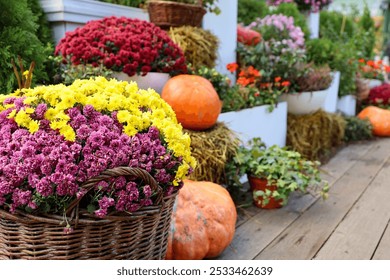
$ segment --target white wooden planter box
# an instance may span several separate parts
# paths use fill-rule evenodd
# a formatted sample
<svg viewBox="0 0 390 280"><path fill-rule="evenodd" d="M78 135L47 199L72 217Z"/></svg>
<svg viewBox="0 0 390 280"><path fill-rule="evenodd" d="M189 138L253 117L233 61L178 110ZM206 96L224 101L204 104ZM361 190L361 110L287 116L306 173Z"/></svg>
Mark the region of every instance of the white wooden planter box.
<svg viewBox="0 0 390 280"><path fill-rule="evenodd" d="M238 133L244 145L249 140L256 137L260 137L267 146L276 145L282 147L286 145L287 127L287 102L280 102L272 112L268 112L268 105L265 105L256 107L233 112L221 113L217 121L223 122L232 130Z"/></svg>
<svg viewBox="0 0 390 280"><path fill-rule="evenodd" d="M328 93L326 97L325 101L322 107L323 110L329 113L336 113L337 109L338 96L340 79L340 73L341 72L337 71L332 73L333 74L333 78L332 83L328 89Z"/></svg>
<svg viewBox="0 0 390 280"><path fill-rule="evenodd" d="M356 114L356 96L352 95L348 95L338 98L337 109L340 112L347 116L355 116Z"/></svg>
<svg viewBox="0 0 390 280"><path fill-rule="evenodd" d="M118 5L98 1L88 0L40 0L41 5L51 26L56 44L63 37L67 31L71 31L91 20L95 20L110 16L115 16L119 17L123 16L132 18L136 18L144 20L149 20L149 16L146 10Z"/></svg>

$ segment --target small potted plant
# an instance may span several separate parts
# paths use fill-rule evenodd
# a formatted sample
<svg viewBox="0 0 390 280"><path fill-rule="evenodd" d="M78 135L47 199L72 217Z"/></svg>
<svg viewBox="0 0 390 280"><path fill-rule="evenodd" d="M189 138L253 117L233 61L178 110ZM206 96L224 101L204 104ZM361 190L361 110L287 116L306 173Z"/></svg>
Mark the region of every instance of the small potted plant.
<svg viewBox="0 0 390 280"><path fill-rule="evenodd" d="M360 79L366 80L367 85L368 84L369 88L373 88L380 85L384 82L388 82L388 78L387 76L390 71L390 66L386 65L383 60L366 60L362 58L358 60L359 64L359 70L358 74Z"/></svg>
<svg viewBox="0 0 390 280"><path fill-rule="evenodd" d="M83 64L90 64L96 67L102 64L108 69L114 71L114 77L123 80L135 80L140 88L146 89L150 87L160 93L163 86L168 79L170 75L173 75L187 72L187 68L184 55L182 51L169 37L163 30L151 23L141 20L122 17L109 17L98 20L91 21L82 27L67 33L56 47L56 54L60 54L66 59L70 59L71 63L76 65ZM152 82L157 83L156 85L150 83Z"/></svg>
<svg viewBox="0 0 390 280"><path fill-rule="evenodd" d="M261 208L277 208L287 204L290 193L294 191L299 191L305 194L308 190L309 186L321 188L320 192L323 198L326 198L329 187L327 182L321 179L318 168L320 163L316 161L305 160L300 153L288 150L275 145L266 148L263 142L258 138L254 138L249 143L249 147L241 146L238 150L237 154L234 160L239 170L243 171L247 174L253 195L254 203Z"/></svg>
<svg viewBox="0 0 390 280"><path fill-rule="evenodd" d="M309 114L321 109L326 99L328 92L328 90L333 80L330 69L328 65L316 66L311 63L309 64L303 64L296 67L297 72L295 76L291 78L295 89L294 91L282 94L281 100L288 102L288 112L295 114Z"/></svg>

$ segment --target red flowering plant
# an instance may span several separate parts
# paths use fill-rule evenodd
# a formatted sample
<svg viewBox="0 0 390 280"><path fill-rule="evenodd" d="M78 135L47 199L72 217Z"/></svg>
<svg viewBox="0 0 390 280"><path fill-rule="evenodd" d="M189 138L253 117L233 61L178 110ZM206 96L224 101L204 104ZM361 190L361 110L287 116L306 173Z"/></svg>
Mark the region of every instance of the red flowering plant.
<svg viewBox="0 0 390 280"><path fill-rule="evenodd" d="M362 78L367 79L377 79L383 81L385 80L385 76L389 73L390 73L390 66L385 64L382 60L366 60L362 58L358 60L359 64L359 73Z"/></svg>
<svg viewBox="0 0 390 280"><path fill-rule="evenodd" d="M260 71L252 66L244 67L240 69L237 63L231 63L227 65L227 69L232 73L234 73L239 70L237 77L236 85L240 94L245 101L246 108L263 105L270 105L269 111L272 111L274 107L277 103L280 95L284 92L289 92L290 82L287 80L285 80L278 76L273 79L273 81L269 81L269 79L264 79L263 74L264 71Z"/></svg>
<svg viewBox="0 0 390 280"><path fill-rule="evenodd" d="M149 72L157 72L168 73L173 75L187 72L187 68L185 58L182 51L169 37L166 32L153 24L143 20L120 17L109 17L99 20L89 21L87 24L71 32L67 32L65 36L56 47L56 55L61 54L65 59L69 59L71 63L75 65L84 64L91 64L96 67L102 64L107 68L114 71L123 72L131 76L138 74L145 75Z"/></svg>
<svg viewBox="0 0 390 280"><path fill-rule="evenodd" d="M371 105L376 106L383 108L388 109L390 108L390 84L384 84L379 86L378 86L371 89L369 93L368 98L363 101L363 107Z"/></svg>

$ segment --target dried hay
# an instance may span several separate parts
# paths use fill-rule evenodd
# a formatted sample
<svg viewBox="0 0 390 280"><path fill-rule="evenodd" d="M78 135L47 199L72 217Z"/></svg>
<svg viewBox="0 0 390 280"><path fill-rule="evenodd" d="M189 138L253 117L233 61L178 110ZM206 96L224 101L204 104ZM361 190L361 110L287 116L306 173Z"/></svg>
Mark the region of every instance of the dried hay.
<svg viewBox="0 0 390 280"><path fill-rule="evenodd" d="M215 66L215 62L217 58L217 51L219 43L218 38L209 31L203 29L198 27L186 26L171 28L168 33L171 38L183 51L185 55L187 61L196 69L201 66L205 66L209 68L213 68Z"/></svg>
<svg viewBox="0 0 390 280"><path fill-rule="evenodd" d="M343 141L346 122L342 116L334 114L329 114L321 110L320 110L315 113L307 115L296 115L288 114L287 145L291 147L293 150L297 151L309 160L319 160L332 150L332 148L339 146Z"/></svg>
<svg viewBox="0 0 390 280"><path fill-rule="evenodd" d="M228 160L233 157L240 143L238 138L233 131L231 131L224 123L218 123L213 127L204 131L193 131L184 129L184 131L190 135L192 156L194 156L198 163L193 173L191 174L190 179L201 181L201 180L214 182L218 184L223 184L225 181L225 165Z"/></svg>

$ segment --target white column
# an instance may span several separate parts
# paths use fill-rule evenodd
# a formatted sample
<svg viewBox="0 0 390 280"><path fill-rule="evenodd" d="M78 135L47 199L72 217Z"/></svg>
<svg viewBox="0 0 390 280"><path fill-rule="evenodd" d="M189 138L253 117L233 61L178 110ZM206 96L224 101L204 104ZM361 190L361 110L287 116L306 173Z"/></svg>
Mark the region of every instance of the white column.
<svg viewBox="0 0 390 280"><path fill-rule="evenodd" d="M307 19L310 32L310 38L313 39L318 38L319 36L320 18L320 13L318 12L314 13L310 11Z"/></svg>
<svg viewBox="0 0 390 280"><path fill-rule="evenodd" d="M237 0L219 0L218 5L222 12L218 16L212 13L208 13L204 16L203 23L203 28L210 31L219 38L220 43L218 51L218 56L216 68L220 73L228 75L234 82L235 79L226 68L227 63L236 62L236 52L237 36L236 32L237 24L237 9L238 5Z"/></svg>

